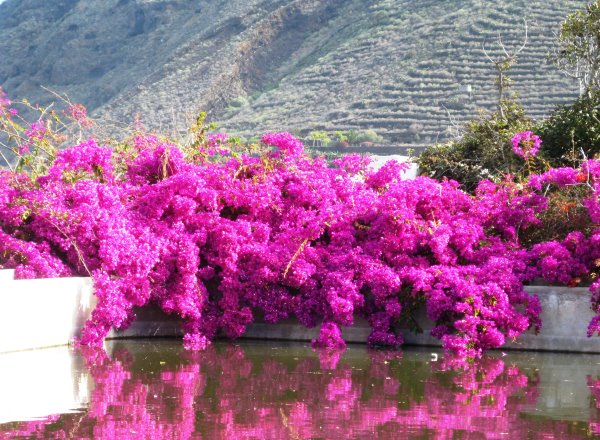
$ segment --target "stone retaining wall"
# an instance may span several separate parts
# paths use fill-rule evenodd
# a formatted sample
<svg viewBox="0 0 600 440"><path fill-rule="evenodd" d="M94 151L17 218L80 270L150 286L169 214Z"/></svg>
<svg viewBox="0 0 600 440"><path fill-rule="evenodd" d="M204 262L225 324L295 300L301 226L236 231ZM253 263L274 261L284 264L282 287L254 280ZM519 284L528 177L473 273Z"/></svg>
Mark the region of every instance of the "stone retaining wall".
<svg viewBox="0 0 600 440"><path fill-rule="evenodd" d="M600 337L586 337L587 326L593 315L589 301L589 291L585 288L577 288L538 286L529 286L526 290L531 293L539 295L542 307L542 331L537 335L530 331L520 336L516 342L509 342L504 349L558 351L588 353L600 353ZM137 312L138 317L129 329L119 332L113 331L110 336L115 338L124 337L179 336L183 334L176 318L167 316L157 309L142 309ZM309 341L318 336L318 328L306 328L300 325L294 320L290 319L277 324L253 323L249 326L243 338L298 341ZM433 323L421 315L417 320L424 330L420 335L407 331L404 335L407 345L440 346L440 341L428 335ZM368 324L363 319L357 319L354 326L343 328L343 334L346 341L352 343L365 343L370 332Z"/></svg>

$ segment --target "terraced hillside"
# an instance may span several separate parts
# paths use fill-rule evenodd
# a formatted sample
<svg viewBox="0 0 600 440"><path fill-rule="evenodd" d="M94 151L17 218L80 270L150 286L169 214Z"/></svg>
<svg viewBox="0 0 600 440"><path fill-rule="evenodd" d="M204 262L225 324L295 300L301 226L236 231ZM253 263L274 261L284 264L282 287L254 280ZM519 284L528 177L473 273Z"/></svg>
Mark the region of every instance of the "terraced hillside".
<svg viewBox="0 0 600 440"><path fill-rule="evenodd" d="M182 130L197 112L205 110L226 129L249 137L266 130L295 130L301 133L317 129L374 129L392 143L426 145L452 135L455 125L473 117L481 110L495 108L494 68L483 54L483 45L493 59L502 52L496 43L499 34L509 51L522 44L524 36L523 18L528 21L528 43L510 74L530 116L541 117L557 104L575 98L577 85L546 62L556 30L568 12L584 7L586 1L576 0L234 0L106 0L98 3L82 0L8 0L0 6L0 84L13 96L44 100L43 84L89 106L96 115L130 123L136 114L142 114L147 127Z"/></svg>
<svg viewBox="0 0 600 440"><path fill-rule="evenodd" d="M389 141L404 144L428 144L451 136L455 130L455 125L472 118L480 111L494 109L498 100L494 84L494 67L484 54L483 47L492 58L501 57L502 49L497 43L499 34L510 52L523 44L525 28L522 18L527 19L528 43L510 73L522 102L531 116L541 119L555 104L571 101L576 95L576 84L553 67L546 59L552 49L553 34L568 11L581 7L583 2L571 1L528 1L498 2L473 0L455 1L423 0L417 2L384 0L370 3L368 16L372 18L371 24L361 23L365 31L358 33L302 69L286 77L272 90L266 92L236 112L226 115L226 126L234 130L249 133L285 125L300 129L358 129L373 128Z"/></svg>

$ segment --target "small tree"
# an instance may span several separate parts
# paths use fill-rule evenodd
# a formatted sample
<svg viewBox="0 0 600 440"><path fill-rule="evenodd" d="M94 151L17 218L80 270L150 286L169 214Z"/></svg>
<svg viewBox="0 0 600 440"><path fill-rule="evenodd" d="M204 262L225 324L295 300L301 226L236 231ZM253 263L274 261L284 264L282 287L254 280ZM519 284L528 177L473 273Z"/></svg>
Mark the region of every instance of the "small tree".
<svg viewBox="0 0 600 440"><path fill-rule="evenodd" d="M346 134L347 142L351 145L355 145L358 143L358 139L359 133L357 130L351 129L349 130L348 130Z"/></svg>
<svg viewBox="0 0 600 440"><path fill-rule="evenodd" d="M348 140L347 136L345 135L343 131L338 130L333 132L333 135L337 142L339 143L343 142L347 142Z"/></svg>
<svg viewBox="0 0 600 440"><path fill-rule="evenodd" d="M590 95L591 91L600 89L600 0L596 0L588 5L585 9L569 14L561 26L557 41L558 47L553 57L554 62L562 71L578 80L580 96Z"/></svg>
<svg viewBox="0 0 600 440"><path fill-rule="evenodd" d="M372 129L368 129L359 133L356 140L357 143L369 142L374 143L381 143L384 139L373 130Z"/></svg>
<svg viewBox="0 0 600 440"><path fill-rule="evenodd" d="M308 140L312 141L312 145L313 147L317 146L320 147L329 144L331 141L330 137L328 136L327 132L323 131L311 131L308 136Z"/></svg>
<svg viewBox="0 0 600 440"><path fill-rule="evenodd" d="M459 128L448 111L452 125L451 132L455 131L457 135L454 139L444 144L437 144L429 148L417 159L421 174L440 179L445 178L457 180L468 191L474 191L480 180L485 179L499 181L507 175L513 175L521 173L525 165L524 161L515 154L512 149L511 140L516 133L534 130L534 121L526 115L524 110L518 103L516 94L509 91L512 81L507 73L518 61L518 57L526 46L528 38L528 27L525 21L524 38L523 44L514 51L508 50L499 36L498 45L502 52L493 58L483 46L483 51L487 59L493 64L496 71L495 85L498 91L498 99L497 110L490 114L483 114Z"/></svg>
<svg viewBox="0 0 600 440"><path fill-rule="evenodd" d="M504 108L507 103L507 99L511 99L506 94L508 88L512 85L512 80L507 74L508 70L516 64L518 59L518 56L526 46L528 38L528 30L527 23L525 20L525 32L524 41L520 48L512 53L509 52L499 36L498 39L498 44L502 50L501 56L493 59L488 53L484 46L483 48L484 54L495 67L497 75L495 80L495 84L498 91L498 110L501 118L506 119Z"/></svg>
<svg viewBox="0 0 600 440"><path fill-rule="evenodd" d="M500 110L488 115L483 114L478 118L467 123L462 129L461 137L444 144L437 144L424 151L417 159L421 174L438 179L447 178L456 180L462 184L467 191L474 191L480 180L485 179L499 181L507 175L519 175L522 171L525 164L512 150L511 138L517 133L534 129L534 121L525 115L524 109L518 105L516 101L504 99Z"/></svg>

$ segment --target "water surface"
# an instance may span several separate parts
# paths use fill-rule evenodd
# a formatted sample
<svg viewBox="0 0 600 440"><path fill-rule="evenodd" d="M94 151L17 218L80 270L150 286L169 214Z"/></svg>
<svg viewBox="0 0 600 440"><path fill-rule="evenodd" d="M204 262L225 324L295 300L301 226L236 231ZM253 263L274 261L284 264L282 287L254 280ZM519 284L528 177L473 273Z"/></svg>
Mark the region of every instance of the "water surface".
<svg viewBox="0 0 600 440"><path fill-rule="evenodd" d="M0 438L43 438L296 439L404 439L528 439L600 438L600 356L588 355L496 352L468 366L444 355L436 349L393 351L370 350L362 346L351 346L345 351L313 351L307 345L264 342L218 343L203 353L184 352L179 341L121 341L108 344L106 351L75 352L64 348L0 355L0 434Z"/></svg>

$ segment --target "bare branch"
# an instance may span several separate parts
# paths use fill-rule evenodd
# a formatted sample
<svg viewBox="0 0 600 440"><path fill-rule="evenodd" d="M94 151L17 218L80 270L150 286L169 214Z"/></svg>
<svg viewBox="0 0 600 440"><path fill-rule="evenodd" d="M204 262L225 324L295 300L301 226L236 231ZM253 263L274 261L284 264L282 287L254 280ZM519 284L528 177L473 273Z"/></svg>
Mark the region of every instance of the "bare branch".
<svg viewBox="0 0 600 440"><path fill-rule="evenodd" d="M484 44L482 42L482 48L484 53L487 58L492 64L496 64L496 61L492 59L485 48Z"/></svg>
<svg viewBox="0 0 600 440"><path fill-rule="evenodd" d="M13 172L15 171L13 167L7 157L3 154L1 150L0 149L0 154L1 158L2 158L9 168L11 172Z"/></svg>
<svg viewBox="0 0 600 440"><path fill-rule="evenodd" d="M446 112L449 120L454 130L455 136L453 137L458 138L460 135L460 130L461 132L460 124L457 123L456 120L451 114L448 108L443 104L441 104L444 109Z"/></svg>
<svg viewBox="0 0 600 440"><path fill-rule="evenodd" d="M61 101L66 103L70 105L72 105L72 103L66 94L64 96L53 90L42 85L43 86L40 86L42 89L50 93Z"/></svg>
<svg viewBox="0 0 600 440"><path fill-rule="evenodd" d="M526 19L523 19L524 24L524 28L525 32L524 41L522 45L516 52L514 55L515 56L522 52L525 48L528 42L528 24Z"/></svg>

